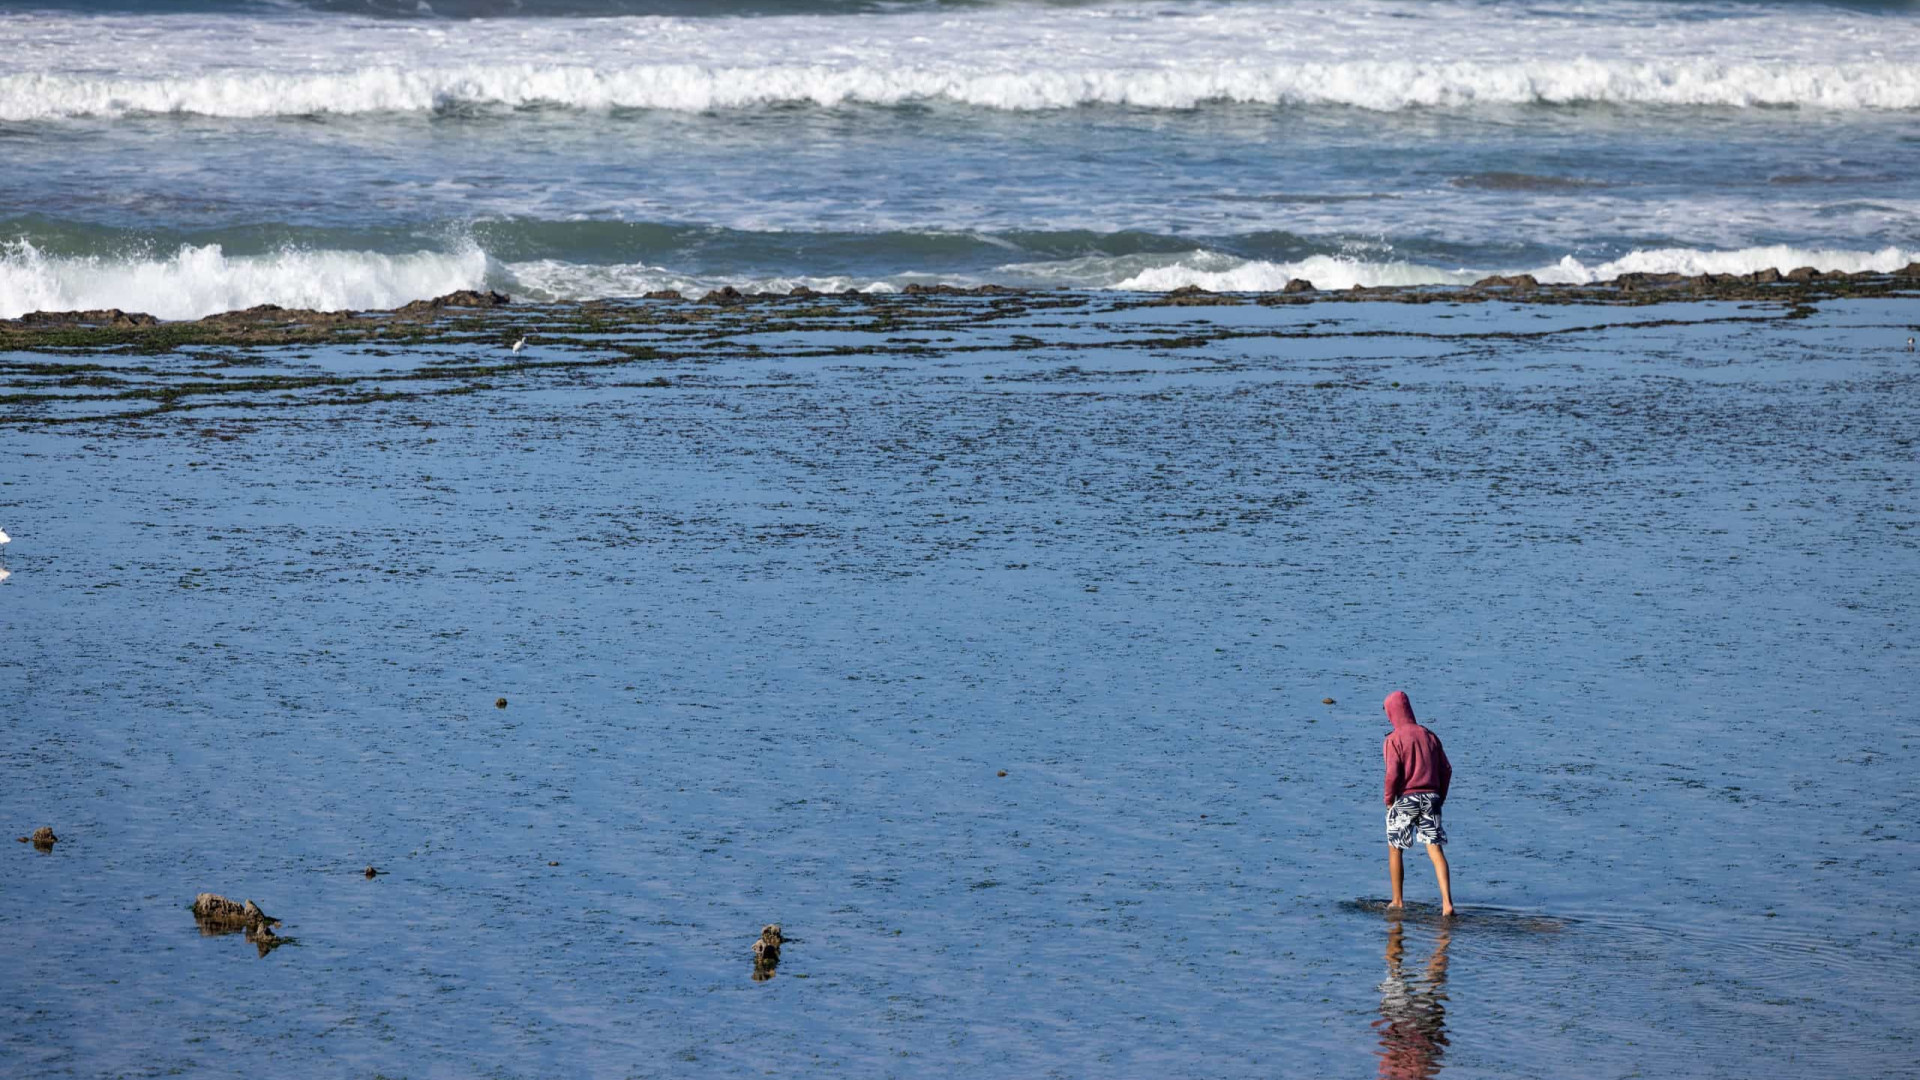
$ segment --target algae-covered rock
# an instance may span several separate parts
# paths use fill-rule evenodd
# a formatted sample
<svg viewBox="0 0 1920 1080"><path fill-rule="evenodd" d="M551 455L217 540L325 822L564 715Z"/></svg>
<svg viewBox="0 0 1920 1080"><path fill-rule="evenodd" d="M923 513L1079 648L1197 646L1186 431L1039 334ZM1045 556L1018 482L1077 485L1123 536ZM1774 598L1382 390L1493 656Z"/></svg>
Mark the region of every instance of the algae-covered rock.
<svg viewBox="0 0 1920 1080"><path fill-rule="evenodd" d="M30 836L21 836L16 838L17 842L30 843L38 850L43 852L50 851L59 838L54 833L50 827L42 826L34 831Z"/></svg>
<svg viewBox="0 0 1920 1080"><path fill-rule="evenodd" d="M128 313L116 308L104 309L61 311L36 311L27 313L13 321L24 327L87 326L102 326L120 328L155 326L159 321L154 316L144 313Z"/></svg>
<svg viewBox="0 0 1920 1080"><path fill-rule="evenodd" d="M488 290L458 290L430 300L418 300L409 303L396 310L405 313L413 313L451 308L489 308L509 305L512 299L506 294Z"/></svg>
<svg viewBox="0 0 1920 1080"><path fill-rule="evenodd" d="M780 948L785 941L780 924L769 924L764 926L760 936L753 942L753 950L756 960L778 960Z"/></svg>
<svg viewBox="0 0 1920 1080"><path fill-rule="evenodd" d="M205 925L226 926L229 930L261 926L276 926L281 924L281 920L266 915L254 901L236 902L218 894L202 893L197 895L192 905L193 915Z"/></svg>

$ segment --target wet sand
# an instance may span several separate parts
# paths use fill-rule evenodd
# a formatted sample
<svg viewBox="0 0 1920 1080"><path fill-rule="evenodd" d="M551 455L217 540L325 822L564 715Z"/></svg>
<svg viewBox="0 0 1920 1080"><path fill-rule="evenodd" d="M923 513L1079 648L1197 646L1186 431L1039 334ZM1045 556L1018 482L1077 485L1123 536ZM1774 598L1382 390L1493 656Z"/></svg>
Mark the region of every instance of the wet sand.
<svg viewBox="0 0 1920 1080"><path fill-rule="evenodd" d="M527 305L121 327L68 322L0 327L0 517L8 780L0 792L9 837L51 825L57 846L7 845L0 914L0 1071L10 1075L763 1075L1854 1075L1907 1070L1920 1026L1901 978L1920 939L1900 917L1919 878L1897 770L1916 731L1897 691L1913 672L1920 363L1906 347L1920 314L1902 278L1693 291L1684 282L1628 292L1146 297L1048 293ZM1380 913L1379 699L1402 686L1457 768L1447 819L1461 919L1432 918L1424 859L1409 868L1409 915ZM284 937L202 933L188 906L203 891L259 903ZM753 936L776 922L788 937L775 970L754 963Z"/></svg>

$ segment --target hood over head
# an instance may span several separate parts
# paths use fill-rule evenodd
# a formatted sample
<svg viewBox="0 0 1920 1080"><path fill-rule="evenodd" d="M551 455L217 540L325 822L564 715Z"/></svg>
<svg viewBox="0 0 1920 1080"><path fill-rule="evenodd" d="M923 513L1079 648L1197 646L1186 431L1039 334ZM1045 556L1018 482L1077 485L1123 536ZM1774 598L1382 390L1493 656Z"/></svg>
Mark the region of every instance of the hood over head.
<svg viewBox="0 0 1920 1080"><path fill-rule="evenodd" d="M1408 696L1404 691L1394 691L1385 699L1384 708L1395 729L1418 724Z"/></svg>

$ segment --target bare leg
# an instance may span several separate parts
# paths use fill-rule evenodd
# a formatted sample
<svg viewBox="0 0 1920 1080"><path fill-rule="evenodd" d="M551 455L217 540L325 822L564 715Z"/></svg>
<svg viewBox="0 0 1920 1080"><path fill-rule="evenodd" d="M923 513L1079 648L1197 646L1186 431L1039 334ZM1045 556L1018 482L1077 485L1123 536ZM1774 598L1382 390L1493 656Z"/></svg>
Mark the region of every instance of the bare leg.
<svg viewBox="0 0 1920 1080"><path fill-rule="evenodd" d="M1451 916L1455 914L1455 909L1450 892L1450 867L1441 844L1428 844L1427 851L1433 863L1443 908L1442 915Z"/></svg>
<svg viewBox="0 0 1920 1080"><path fill-rule="evenodd" d="M1392 898L1388 909L1400 909L1403 905L1403 894L1404 874L1402 850L1389 844L1389 868L1392 892Z"/></svg>

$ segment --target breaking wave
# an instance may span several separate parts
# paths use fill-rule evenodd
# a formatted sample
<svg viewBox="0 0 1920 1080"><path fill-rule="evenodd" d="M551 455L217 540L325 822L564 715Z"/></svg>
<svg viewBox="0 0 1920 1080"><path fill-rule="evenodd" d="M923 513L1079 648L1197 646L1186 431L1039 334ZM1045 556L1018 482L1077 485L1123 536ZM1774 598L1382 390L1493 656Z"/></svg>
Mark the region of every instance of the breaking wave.
<svg viewBox="0 0 1920 1080"><path fill-rule="evenodd" d="M191 319L270 302L283 307L328 310L382 309L464 288L479 288L487 278L488 258L478 247L444 253L426 251L394 255L369 252L291 249L263 255L227 256L219 245L183 245L170 257L140 255L125 257L47 255L24 239L0 245L0 318L15 318L27 312L113 308L143 312L165 319Z"/></svg>
<svg viewBox="0 0 1920 1080"><path fill-rule="evenodd" d="M1603 104L1714 107L1802 107L1841 110L1907 110L1920 108L1920 65L1874 64L1794 65L1694 61L1642 62L1582 60L1513 63L1360 61L1239 66L993 70L964 65L902 67L778 64L750 67L660 63L617 68L524 63L423 68L384 66L332 72L242 72L139 78L46 73L0 75L0 120L29 121L88 116L187 114L234 118L391 112L436 112L469 107L668 110L692 112L798 104L825 107L853 105L896 106L942 102L997 110L1036 111L1099 105L1182 111L1210 103L1351 107L1380 111L1477 106Z"/></svg>
<svg viewBox="0 0 1920 1080"><path fill-rule="evenodd" d="M1776 246L1717 251L1682 248L1637 250L1615 259L1588 264L1570 255L1551 265L1528 267L1450 267L1331 254L1290 261L1252 259L1206 250L1177 254L1098 255L1072 259L1007 264L966 273L931 273L905 268L881 274L732 273L688 272L651 263L598 264L548 258L502 263L471 242L449 252L422 251L394 254L366 251L289 249L256 255L227 255L218 244L182 245L170 256L142 254L123 257L48 255L24 239L0 245L0 318L15 318L30 311L116 308L187 320L264 303L321 310L380 310L466 288L500 288L523 300L550 301L628 298L667 288L691 296L728 285L747 292L784 292L801 285L820 291L892 292L916 282L1152 292L1194 285L1216 292L1269 292L1298 277L1325 291L1365 286L1462 285L1493 273L1531 273L1543 283L1582 284L1609 280L1623 273L1746 273L1767 268L1890 272L1920 259L1920 249L1829 250Z"/></svg>
<svg viewBox="0 0 1920 1080"><path fill-rule="evenodd" d="M1866 11L1824 4L1771 7L1679 0L1588 0L1561 6L1438 0L1414 5L1386 0L1123 0L1116 2L1016 5L794 5L764 17L683 18L670 15L420 22L335 15L275 4L247 15L205 13L88 15L27 11L0 21L0 121L180 113L234 118L529 107L703 111L782 106L908 106L935 103L1014 111L1100 106L1185 110L1216 102L1377 110L1586 104L1920 110L1920 19L1905 9Z"/></svg>
<svg viewBox="0 0 1920 1080"><path fill-rule="evenodd" d="M1143 268L1125 259L1089 260L1103 264L1076 267L1080 287L1159 292L1192 285L1218 292L1261 292L1281 289L1289 279L1305 279L1320 289L1346 289L1355 286L1466 285L1491 274L1529 273L1545 284L1588 284L1607 281L1626 273L1745 274L1769 268L1787 271L1808 265L1822 271L1892 272L1920 258L1920 250L1889 246L1874 251L1803 248L1779 245L1722 251L1676 248L1634 250L1618 258L1589 264L1571 255L1544 266L1497 268L1440 267L1405 261L1373 261L1330 254L1293 262L1241 259L1203 250Z"/></svg>

